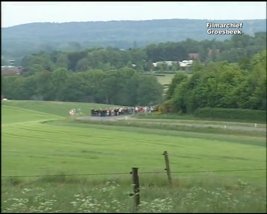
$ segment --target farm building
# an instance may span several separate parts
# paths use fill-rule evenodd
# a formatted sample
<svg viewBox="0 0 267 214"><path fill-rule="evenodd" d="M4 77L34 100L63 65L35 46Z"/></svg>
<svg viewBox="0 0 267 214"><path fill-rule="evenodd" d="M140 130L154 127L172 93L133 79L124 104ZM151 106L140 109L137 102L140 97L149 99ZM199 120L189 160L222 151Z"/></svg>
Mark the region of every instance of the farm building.
<svg viewBox="0 0 267 214"><path fill-rule="evenodd" d="M186 68L191 66L193 64L193 60L184 60L179 62L179 66L182 68Z"/></svg>
<svg viewBox="0 0 267 214"><path fill-rule="evenodd" d="M20 75L22 72L22 67L12 66L8 65L10 66L1 66L1 75L9 76Z"/></svg>
<svg viewBox="0 0 267 214"><path fill-rule="evenodd" d="M199 58L199 53L189 53L188 56L190 60L198 60Z"/></svg>
<svg viewBox="0 0 267 214"><path fill-rule="evenodd" d="M171 65L177 64L177 61L157 61L159 62L152 63L153 67L158 67L160 65L173 66Z"/></svg>

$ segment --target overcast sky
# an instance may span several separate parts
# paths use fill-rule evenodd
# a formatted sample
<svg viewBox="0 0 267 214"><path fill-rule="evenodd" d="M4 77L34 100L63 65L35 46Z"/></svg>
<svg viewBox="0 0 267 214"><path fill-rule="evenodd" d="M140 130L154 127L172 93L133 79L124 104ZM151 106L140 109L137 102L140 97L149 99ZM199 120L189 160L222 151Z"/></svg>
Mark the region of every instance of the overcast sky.
<svg viewBox="0 0 267 214"><path fill-rule="evenodd" d="M2 27L7 27L21 24L37 22L58 22L56 23L79 21L99 21L122 20L140 20L163 19L181 18L190 19L207 19L211 20L226 19L238 19L242 20L247 19L266 19L266 2L162 2L81 2L15 2L1 1Z"/></svg>

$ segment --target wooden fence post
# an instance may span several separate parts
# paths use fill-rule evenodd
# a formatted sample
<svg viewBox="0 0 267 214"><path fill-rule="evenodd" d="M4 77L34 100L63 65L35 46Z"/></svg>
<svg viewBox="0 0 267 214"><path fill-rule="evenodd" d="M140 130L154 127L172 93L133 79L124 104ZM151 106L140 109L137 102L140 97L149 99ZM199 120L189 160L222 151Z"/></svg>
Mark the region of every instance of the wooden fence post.
<svg viewBox="0 0 267 214"><path fill-rule="evenodd" d="M164 151L163 155L164 155L165 162L166 168L165 169L167 174L168 180L170 185L172 185L172 182L170 169L169 160L167 151Z"/></svg>
<svg viewBox="0 0 267 214"><path fill-rule="evenodd" d="M130 173L132 174L133 190L133 194L130 195L133 196L134 200L134 212L136 212L140 203L140 192L139 183L138 168L133 167L131 172Z"/></svg>

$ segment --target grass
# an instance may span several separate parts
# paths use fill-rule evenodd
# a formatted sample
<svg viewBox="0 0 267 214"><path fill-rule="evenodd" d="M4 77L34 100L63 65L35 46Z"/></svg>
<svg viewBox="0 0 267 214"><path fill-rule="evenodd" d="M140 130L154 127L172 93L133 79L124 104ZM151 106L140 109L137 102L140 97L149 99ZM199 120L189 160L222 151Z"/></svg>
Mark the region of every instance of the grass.
<svg viewBox="0 0 267 214"><path fill-rule="evenodd" d="M164 114L156 112L155 112L151 114L139 114L137 117L140 119L161 119L180 120L186 120L205 121L211 121L214 123L223 122L227 120L227 118L215 118L217 119L211 118L204 118L195 116L192 114L186 114L172 113ZM261 124L262 122L263 121L258 121L251 119L247 119L243 118L245 119L232 119L227 121L230 122L239 122L243 124L244 123L254 123L252 124L257 123ZM265 123L264 125L266 125Z"/></svg>
<svg viewBox="0 0 267 214"><path fill-rule="evenodd" d="M197 171L209 171L229 169L266 169L266 137L262 135L252 135L248 133L227 132L223 133L191 130L175 129L171 130L168 125L172 125L180 121L170 120L161 120L166 124L160 127L144 125L145 120L135 120L136 126L129 126L125 124L89 123L82 123L69 118L68 113L70 108L81 108L84 115L89 114L89 110L97 104L52 102L16 101L2 103L2 212L132 212L132 200L128 194L132 191L130 171L132 167L139 167L141 190L141 206L139 212L247 212L251 211L260 212L266 212L266 170L225 172L193 173ZM168 188L162 152L168 150L172 174L174 182L174 188ZM67 176L73 174L96 174L104 172L108 175L74 176ZM247 123L236 123L232 125L248 127ZM29 176L40 175L40 177L15 177L16 176ZM208 122L199 121L200 125ZM111 175L115 172L124 173ZM147 118L149 123L154 122ZM216 125L216 121L209 121L213 123Z"/></svg>
<svg viewBox="0 0 267 214"><path fill-rule="evenodd" d="M247 160L247 168L253 168L257 167L264 168L264 149L250 145L235 144L221 139L207 139L182 136L177 136L147 133L139 133L134 130L106 129L105 125L79 126L60 126L56 124L52 125L48 124L31 123L29 124L19 124L15 126L8 127L8 131L3 131L3 147L7 152L2 154L3 162L7 165L2 170L3 175L15 175L53 174L61 171L65 173L91 173L95 172L99 173L104 172L127 172L131 167L135 165L145 170L162 170L163 166L161 154L166 149L172 156L173 169L177 167L174 163L179 163L179 170L183 171L190 165L190 169L206 169L208 170L224 168L227 161L230 165L226 168L243 168L244 161ZM148 150L149 146L153 146L153 150ZM206 155L207 151L212 152Z"/></svg>
<svg viewBox="0 0 267 214"><path fill-rule="evenodd" d="M148 131L148 129L158 129L158 133L165 133L166 131L175 130L181 132L188 131L186 132L197 133L210 133L208 134L214 133L216 137L219 134L224 134L229 134L237 136L241 136L242 142L247 140L243 136L265 137L266 133L266 127L263 125L258 125L258 128L254 127L254 124L247 124L223 122L216 124L217 123L207 122L187 120L174 121L164 120L145 120L147 119L139 120L129 119L125 120L113 121L93 121L86 119L79 119L78 121L83 123L114 126L131 127L140 127L142 132L144 130ZM261 145L266 146L266 142L262 141ZM167 132L172 135L177 132ZM254 141L250 142L254 144ZM197 138L200 136L198 134Z"/></svg>
<svg viewBox="0 0 267 214"><path fill-rule="evenodd" d="M154 74L158 81L164 88L163 87L164 91L164 95L165 95L169 87L169 84L170 86L172 80L175 75L176 74Z"/></svg>
<svg viewBox="0 0 267 214"><path fill-rule="evenodd" d="M168 85L170 84L172 80L175 75L176 74L163 74L159 75L155 74L156 77L159 83L163 85Z"/></svg>
<svg viewBox="0 0 267 214"><path fill-rule="evenodd" d="M5 101L2 105L2 107L11 106L16 107L22 108L24 109L37 111L39 114L44 113L46 113L59 116L66 117L69 115L69 110L75 108L80 108L82 115L88 115L90 114L90 110L94 108L98 109L100 108L104 108L107 106L111 107L113 106L103 104L74 102L49 101L45 102L46 101L34 101L28 100L24 101L22 100L20 101ZM5 118L6 116L10 117L10 115L9 114L3 113L3 117Z"/></svg>
<svg viewBox="0 0 267 214"><path fill-rule="evenodd" d="M67 178L62 177L48 180L41 178L34 181L23 181L17 185L11 185L5 180L2 194L4 197L2 204L2 212L65 212L69 213L82 212L112 212L129 213L133 212L133 199L128 194L132 192L130 183L124 178L115 178L107 179L99 178L95 179ZM141 203L138 210L140 212L233 212L265 212L265 207L264 200L266 196L265 190L256 185L252 185L241 180L236 181L223 179L215 176L204 177L196 179L192 178L188 179L180 177L179 182L174 183L172 188L168 188L162 177L156 177L151 181L150 177L142 176L140 192Z"/></svg>

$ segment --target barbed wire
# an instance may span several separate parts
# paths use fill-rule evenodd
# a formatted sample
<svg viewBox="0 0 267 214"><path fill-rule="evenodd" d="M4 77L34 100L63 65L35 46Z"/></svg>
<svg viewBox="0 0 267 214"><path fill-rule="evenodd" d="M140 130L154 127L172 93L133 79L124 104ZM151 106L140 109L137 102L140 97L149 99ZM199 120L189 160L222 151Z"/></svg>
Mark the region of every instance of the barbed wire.
<svg viewBox="0 0 267 214"><path fill-rule="evenodd" d="M1 176L4 177L47 177L52 176L50 177L57 176L91 176L106 175L127 175L125 174L129 175L129 173L123 173L117 172L119 173L113 172L115 173L93 173L77 174L63 174L47 175L17 175L11 176L13 175Z"/></svg>
<svg viewBox="0 0 267 214"><path fill-rule="evenodd" d="M204 173L219 172L231 172L246 171L254 171L267 170L265 169L218 169L220 170L205 171L187 171L173 172L170 173Z"/></svg>
<svg viewBox="0 0 267 214"><path fill-rule="evenodd" d="M64 174L46 175L3 175L0 177L46 177L67 176L92 176L111 175L128 175L132 172L125 173L127 172L113 172L111 173L94 173L76 174ZM231 172L250 171L256 171L267 170L265 169L218 169L220 170L204 171L181 171L171 172L171 174L177 174L182 173L180 174L187 173L205 173L224 172ZM148 172L144 172L140 171L139 174L161 174L166 173L165 171L155 172L152 171Z"/></svg>

